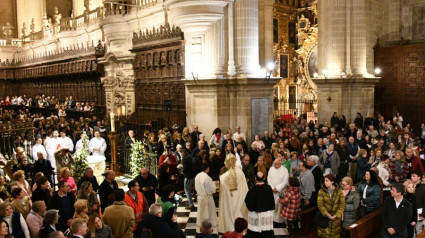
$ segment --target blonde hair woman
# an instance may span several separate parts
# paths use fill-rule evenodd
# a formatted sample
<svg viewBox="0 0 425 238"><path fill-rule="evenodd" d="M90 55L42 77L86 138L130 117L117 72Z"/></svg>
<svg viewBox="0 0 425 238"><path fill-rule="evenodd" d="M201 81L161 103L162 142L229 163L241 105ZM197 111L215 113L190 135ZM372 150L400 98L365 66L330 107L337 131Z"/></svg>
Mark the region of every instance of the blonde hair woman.
<svg viewBox="0 0 425 238"><path fill-rule="evenodd" d="M78 200L74 203L74 207L75 211L73 219L74 218L80 218L85 219L86 222L89 218L87 214L88 212L88 204L87 200L81 199L79 200Z"/></svg>
<svg viewBox="0 0 425 238"><path fill-rule="evenodd" d="M32 194L32 191L28 182L26 181L25 176L25 172L22 170L18 170L13 174L12 179L15 181L11 184L11 188L18 187L23 189L27 198L30 199Z"/></svg>
<svg viewBox="0 0 425 238"><path fill-rule="evenodd" d="M415 196L415 184L410 180L406 180L403 184L405 188L405 193L403 196L403 198L409 201L412 205L412 215L409 223L407 227L408 232L408 236L406 237L414 237L414 230L416 226L418 216L417 211Z"/></svg>

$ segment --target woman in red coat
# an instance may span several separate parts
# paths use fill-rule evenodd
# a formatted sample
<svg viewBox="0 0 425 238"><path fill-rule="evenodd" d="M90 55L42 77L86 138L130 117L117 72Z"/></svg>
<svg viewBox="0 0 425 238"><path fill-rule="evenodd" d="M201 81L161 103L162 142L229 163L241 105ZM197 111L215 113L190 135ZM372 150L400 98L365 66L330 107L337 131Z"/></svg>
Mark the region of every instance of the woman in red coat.
<svg viewBox="0 0 425 238"><path fill-rule="evenodd" d="M299 180L295 177L289 177L289 186L286 191L284 197L279 200L282 205L281 212L281 216L287 220L289 235L293 235L299 232L298 221L298 216L300 211L301 203L301 199L300 184Z"/></svg>

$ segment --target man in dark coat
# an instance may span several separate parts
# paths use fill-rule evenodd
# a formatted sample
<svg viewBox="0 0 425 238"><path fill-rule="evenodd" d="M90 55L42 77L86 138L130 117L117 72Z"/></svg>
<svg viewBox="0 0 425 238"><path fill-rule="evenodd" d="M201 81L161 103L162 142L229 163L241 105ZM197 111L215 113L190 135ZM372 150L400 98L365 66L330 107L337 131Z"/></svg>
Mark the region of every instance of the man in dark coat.
<svg viewBox="0 0 425 238"><path fill-rule="evenodd" d="M140 188L140 192L145 196L149 205L155 203L155 192L158 186L158 181L156 177L152 174L145 168L140 169L140 173L135 179L139 184Z"/></svg>
<svg viewBox="0 0 425 238"><path fill-rule="evenodd" d="M254 167L250 162L250 157L248 154L244 156L242 163L242 171L244 172L247 183L249 188L252 188L254 184L255 180L255 176Z"/></svg>
<svg viewBox="0 0 425 238"><path fill-rule="evenodd" d="M63 181L59 181L58 185L59 189L52 197L50 201L49 208L50 209L54 209L59 210L59 219L58 224L59 224L62 231L64 231L70 227L74 214L74 209L75 197L73 193L70 193L70 187L67 182L62 180Z"/></svg>
<svg viewBox="0 0 425 238"><path fill-rule="evenodd" d="M262 140L265 145L266 148L269 149L270 149L273 143L273 139L269 136L269 132L267 131L264 132L264 137L262 137Z"/></svg>
<svg viewBox="0 0 425 238"><path fill-rule="evenodd" d="M161 217L162 211L162 207L160 203L155 203L150 206L149 210L149 214L143 216L142 220L138 223L137 228L135 232L135 237L143 237L143 229L146 228L150 229L153 237L158 238L181 238L186 237L182 230L179 227L177 223L177 216L173 215L170 223L168 223Z"/></svg>
<svg viewBox="0 0 425 238"><path fill-rule="evenodd" d="M197 147L196 146L199 140L199 135L203 133L198 130L198 125L194 125L193 127L194 131L191 132L190 135L192 139L192 143L193 147Z"/></svg>
<svg viewBox="0 0 425 238"><path fill-rule="evenodd" d="M93 186L93 190L96 192L98 192L99 186L97 180L98 179L94 176L94 172L92 168L91 167L87 167L85 171L84 175L79 181L77 187L80 188L83 182L87 181L91 182L92 186Z"/></svg>
<svg viewBox="0 0 425 238"><path fill-rule="evenodd" d="M192 209L194 206L192 195L192 186L194 182L195 178L196 175L194 170L192 164L194 157L189 153L186 154L184 154L183 159L183 164L184 184L184 190L189 204L187 207L188 210Z"/></svg>
<svg viewBox="0 0 425 238"><path fill-rule="evenodd" d="M102 213L103 213L106 207L114 203L113 195L114 191L118 189L118 185L116 181L115 180L115 175L114 171L110 170L106 170L104 174L105 178L103 182L101 184L99 188L99 194L101 205L101 209Z"/></svg>
<svg viewBox="0 0 425 238"><path fill-rule="evenodd" d="M391 192L391 197L387 197L384 202L381 213L383 224L383 237L388 238L392 237L397 238L408 237L407 225L408 225L411 219L412 215L412 204L406 199L403 198L403 196L405 189L402 184L397 183L392 185Z"/></svg>
<svg viewBox="0 0 425 238"><path fill-rule="evenodd" d="M335 150L338 154L340 158L340 166L338 170L338 181L342 181L340 180L347 175L349 169L350 155L348 147L346 145L346 140L345 138L341 138L338 145L336 146Z"/></svg>
<svg viewBox="0 0 425 238"><path fill-rule="evenodd" d="M261 214L260 219L258 220L248 219L249 227L256 228L256 232L248 228L247 237L251 237L255 238L262 237L264 238L269 237L274 237L273 222L273 213L275 209L275 203L274 198L273 191L270 185L264 183L264 176L262 172L258 172L256 176L256 185L249 190L245 198L245 202L250 214L251 213L256 214Z"/></svg>
<svg viewBox="0 0 425 238"><path fill-rule="evenodd" d="M42 152L37 152L38 160L35 161L34 166L34 175L39 172L42 172L47 178L50 184L52 184L52 177L53 169L50 161L45 159L44 160L44 156Z"/></svg>

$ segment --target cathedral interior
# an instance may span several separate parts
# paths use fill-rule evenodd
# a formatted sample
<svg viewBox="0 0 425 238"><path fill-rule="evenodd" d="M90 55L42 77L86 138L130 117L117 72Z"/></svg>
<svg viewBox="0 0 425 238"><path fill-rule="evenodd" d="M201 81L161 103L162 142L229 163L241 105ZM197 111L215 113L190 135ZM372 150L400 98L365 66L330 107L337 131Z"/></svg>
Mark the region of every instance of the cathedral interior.
<svg viewBox="0 0 425 238"><path fill-rule="evenodd" d="M334 112L345 116L347 123L353 123L358 112L366 117L372 114L392 118L398 111L416 131L425 121L425 0L186 0L0 0L0 108L13 109L5 101L15 96L36 99L43 95L56 98L61 103L72 97L82 108L89 107L91 111L66 111L68 117L83 118L95 116L109 122L115 119L118 124L139 134L164 128L181 128L199 125L208 140L216 127L222 130L239 126L244 130L248 142L254 141L254 135L273 130L273 121L300 118L320 123L329 122ZM41 108L31 105L21 108L47 116L57 113L58 108ZM3 143L1 151L7 149Z"/></svg>

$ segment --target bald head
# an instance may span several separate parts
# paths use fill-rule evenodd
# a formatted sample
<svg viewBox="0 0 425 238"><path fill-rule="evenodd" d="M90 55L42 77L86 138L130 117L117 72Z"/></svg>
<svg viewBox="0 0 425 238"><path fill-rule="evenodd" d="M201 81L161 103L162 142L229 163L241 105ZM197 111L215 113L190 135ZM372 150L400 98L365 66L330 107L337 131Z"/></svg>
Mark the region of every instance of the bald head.
<svg viewBox="0 0 425 238"><path fill-rule="evenodd" d="M147 179L148 178L149 172L147 168L141 168L140 173L143 179Z"/></svg>
<svg viewBox="0 0 425 238"><path fill-rule="evenodd" d="M281 167L281 160L282 159L278 158L274 160L274 166L277 170L278 169Z"/></svg>

